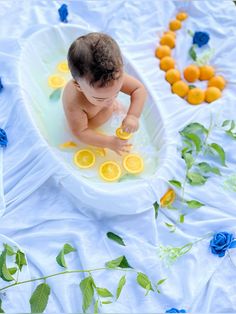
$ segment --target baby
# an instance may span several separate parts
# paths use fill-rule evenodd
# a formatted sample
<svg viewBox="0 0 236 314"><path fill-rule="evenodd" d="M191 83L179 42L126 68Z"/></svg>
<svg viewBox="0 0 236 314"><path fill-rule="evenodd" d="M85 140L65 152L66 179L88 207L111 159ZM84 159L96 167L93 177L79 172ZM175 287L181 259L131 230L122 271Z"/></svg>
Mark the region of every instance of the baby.
<svg viewBox="0 0 236 314"><path fill-rule="evenodd" d="M65 87L62 98L65 114L70 128L72 132L81 142L98 147L108 148L120 155L124 152L129 152L131 144L126 140L122 140L115 136L109 136L98 133L94 130L106 122L117 108L118 104L116 98L120 91L126 94L130 95L130 105L127 113L122 123L122 130L129 133L137 132L139 125L139 119L142 112L146 96L146 90L142 83L133 77L124 72L122 56L118 44L109 35L102 33L94 32L78 38L71 44L68 53L68 63L73 79L69 81Z"/></svg>

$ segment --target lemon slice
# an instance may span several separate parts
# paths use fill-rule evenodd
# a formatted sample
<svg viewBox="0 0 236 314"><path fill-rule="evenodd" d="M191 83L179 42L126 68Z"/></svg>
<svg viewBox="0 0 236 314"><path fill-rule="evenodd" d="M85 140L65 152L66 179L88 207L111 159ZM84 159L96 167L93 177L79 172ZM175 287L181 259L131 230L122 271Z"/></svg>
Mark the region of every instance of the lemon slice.
<svg viewBox="0 0 236 314"><path fill-rule="evenodd" d="M91 150L87 149L82 149L78 151L77 151L74 156L74 162L78 167L83 168L89 168L93 166L95 162L95 155Z"/></svg>
<svg viewBox="0 0 236 314"><path fill-rule="evenodd" d="M61 88L65 86L66 82L66 81L63 77L56 75L52 75L48 77L48 85L52 88Z"/></svg>
<svg viewBox="0 0 236 314"><path fill-rule="evenodd" d="M101 165L99 169L99 173L102 178L107 181L114 181L118 179L121 175L121 169L119 165L116 162L112 161L107 161L102 164Z"/></svg>
<svg viewBox="0 0 236 314"><path fill-rule="evenodd" d="M100 156L103 157L107 156L106 155L106 151L105 148L95 147L97 148L94 148L95 153Z"/></svg>
<svg viewBox="0 0 236 314"><path fill-rule="evenodd" d="M170 205L174 202L176 195L174 190L173 189L169 189L162 197L160 200L161 207L166 207Z"/></svg>
<svg viewBox="0 0 236 314"><path fill-rule="evenodd" d="M123 131L121 127L120 127L116 129L116 136L120 138L121 139L125 140L129 139L132 135L131 133L125 132Z"/></svg>
<svg viewBox="0 0 236 314"><path fill-rule="evenodd" d="M125 156L123 160L123 166L127 172L134 174L137 174L143 171L144 165L143 160L139 155L135 154L129 154Z"/></svg>
<svg viewBox="0 0 236 314"><path fill-rule="evenodd" d="M63 149L68 148L76 148L77 146L77 144L72 141L68 141L59 145L59 148Z"/></svg>
<svg viewBox="0 0 236 314"><path fill-rule="evenodd" d="M57 66L57 68L60 72L67 73L69 72L69 69L67 61L64 61L60 62Z"/></svg>

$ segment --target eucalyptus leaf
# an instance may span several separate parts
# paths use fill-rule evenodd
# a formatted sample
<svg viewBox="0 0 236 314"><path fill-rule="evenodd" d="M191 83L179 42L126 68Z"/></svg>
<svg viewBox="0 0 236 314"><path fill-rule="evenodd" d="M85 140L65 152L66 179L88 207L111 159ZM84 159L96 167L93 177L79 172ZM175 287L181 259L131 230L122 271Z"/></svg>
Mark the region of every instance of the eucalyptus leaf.
<svg viewBox="0 0 236 314"><path fill-rule="evenodd" d="M194 162L194 160L193 156L189 153L185 153L183 156L183 158L186 164L187 168L188 169L189 169L193 166Z"/></svg>
<svg viewBox="0 0 236 314"><path fill-rule="evenodd" d="M137 274L137 281L138 283L142 288L154 291L152 287L151 282L148 277L148 276L143 273L139 272Z"/></svg>
<svg viewBox="0 0 236 314"><path fill-rule="evenodd" d="M16 254L16 258L15 262L18 266L20 270L21 271L24 265L28 265L27 264L26 260L25 255L22 251L18 250L17 250Z"/></svg>
<svg viewBox="0 0 236 314"><path fill-rule="evenodd" d="M118 267L123 268L132 268L129 264L125 256L121 256L119 257L114 260L109 261L105 263L105 266L109 268L114 268Z"/></svg>
<svg viewBox="0 0 236 314"><path fill-rule="evenodd" d="M189 55L193 61L196 61L197 60L197 56L196 52L194 48L194 45L190 47L192 48L189 49Z"/></svg>
<svg viewBox="0 0 236 314"><path fill-rule="evenodd" d="M182 135L183 135L189 139L193 142L196 148L197 153L198 152L200 151L202 147L202 143L200 137L197 135L193 133L182 133Z"/></svg>
<svg viewBox="0 0 236 314"><path fill-rule="evenodd" d="M201 185L205 184L205 183L207 180L207 178L196 172L189 172L187 173L187 177L188 179L190 184L193 185Z"/></svg>
<svg viewBox="0 0 236 314"><path fill-rule="evenodd" d="M189 124L181 131L180 132L181 136L183 133L183 135L187 133L194 133L199 132L203 133L208 134L208 129L205 128L204 125L201 124L197 122L194 122Z"/></svg>
<svg viewBox="0 0 236 314"><path fill-rule="evenodd" d="M224 150L220 145L216 143L211 143L213 144L209 144L208 147L209 147L215 151L218 155L220 159L222 165L225 166L226 166L225 159L225 154Z"/></svg>
<svg viewBox="0 0 236 314"><path fill-rule="evenodd" d="M85 278L80 282L80 288L82 293L83 299L83 303L82 307L84 312L88 309L92 302L94 294L93 280L91 276L89 276Z"/></svg>
<svg viewBox="0 0 236 314"><path fill-rule="evenodd" d="M231 122L231 120L225 120L224 122L223 120L222 127L228 126Z"/></svg>
<svg viewBox="0 0 236 314"><path fill-rule="evenodd" d="M159 204L157 202L157 201L153 204L155 214L155 218L156 220L158 216Z"/></svg>
<svg viewBox="0 0 236 314"><path fill-rule="evenodd" d="M116 300L118 299L124 286L126 283L126 277L125 275L120 278L116 292Z"/></svg>
<svg viewBox="0 0 236 314"><path fill-rule="evenodd" d="M59 253L56 258L57 263L61 266L66 268L67 266L65 260L65 255L76 251L76 249L69 244L67 242L63 247Z"/></svg>
<svg viewBox="0 0 236 314"><path fill-rule="evenodd" d="M236 133L234 133L231 131L226 131L227 136L228 135L235 140L236 140Z"/></svg>
<svg viewBox="0 0 236 314"><path fill-rule="evenodd" d="M169 183L178 188L181 188L182 186L181 182L180 182L176 180L169 180Z"/></svg>
<svg viewBox="0 0 236 314"><path fill-rule="evenodd" d="M215 167L213 167L209 164L206 162L202 162L197 165L202 172L207 173L211 172L217 174L217 175L221 175L219 168Z"/></svg>
<svg viewBox="0 0 236 314"><path fill-rule="evenodd" d="M41 284L37 286L37 287L33 293L29 301L30 303L31 309L31 313L43 313L47 305L49 296L50 294L50 289L49 285L45 283L41 283Z"/></svg>
<svg viewBox="0 0 236 314"><path fill-rule="evenodd" d="M114 233L113 232L109 232L108 231L107 236L109 239L114 241L119 244L123 246L125 246L125 244L122 238Z"/></svg>
<svg viewBox="0 0 236 314"><path fill-rule="evenodd" d="M113 297L112 293L108 290L109 289L97 287L96 290L99 296L104 297Z"/></svg>
<svg viewBox="0 0 236 314"><path fill-rule="evenodd" d="M187 204L189 208L196 209L194 208L199 208L206 205L204 205L204 204L198 201L194 200L189 200L191 201L186 201Z"/></svg>

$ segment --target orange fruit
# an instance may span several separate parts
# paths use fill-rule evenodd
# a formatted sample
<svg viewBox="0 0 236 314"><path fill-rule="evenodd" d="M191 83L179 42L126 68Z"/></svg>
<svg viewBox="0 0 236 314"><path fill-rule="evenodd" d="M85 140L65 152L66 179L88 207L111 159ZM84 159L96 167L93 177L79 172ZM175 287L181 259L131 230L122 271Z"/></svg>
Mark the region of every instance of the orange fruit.
<svg viewBox="0 0 236 314"><path fill-rule="evenodd" d="M160 45L160 46L156 48L155 52L155 56L160 59L166 56L170 56L171 54L171 50L169 46L165 45Z"/></svg>
<svg viewBox="0 0 236 314"><path fill-rule="evenodd" d="M162 45L166 45L170 47L171 49L175 47L175 39L172 35L168 34L165 35L164 34L160 40L160 44Z"/></svg>
<svg viewBox="0 0 236 314"><path fill-rule="evenodd" d="M214 75L215 74L215 70L212 66L206 65L199 67L200 73L199 79L202 80L207 80L211 79Z"/></svg>
<svg viewBox="0 0 236 314"><path fill-rule="evenodd" d="M221 76L215 76L211 78L208 83L208 87L216 87L220 89L221 90L223 90L226 84L226 83L225 79Z"/></svg>
<svg viewBox="0 0 236 314"><path fill-rule="evenodd" d="M179 71L176 69L171 69L167 71L165 77L165 78L171 85L180 80L181 79L181 75Z"/></svg>
<svg viewBox="0 0 236 314"><path fill-rule="evenodd" d="M160 200L160 203L161 207L166 207L172 204L174 201L176 197L175 191L173 189L169 189L162 197Z"/></svg>
<svg viewBox="0 0 236 314"><path fill-rule="evenodd" d="M173 31L179 30L181 28L182 24L180 20L175 19L175 20L170 21L169 26L170 30Z"/></svg>
<svg viewBox="0 0 236 314"><path fill-rule="evenodd" d="M175 38L176 38L176 33L173 31L172 31L168 30L170 31L166 31L165 30L164 35L170 35Z"/></svg>
<svg viewBox="0 0 236 314"><path fill-rule="evenodd" d="M171 57L167 56L163 58L160 61L160 66L161 70L166 71L175 67L175 60Z"/></svg>
<svg viewBox="0 0 236 314"><path fill-rule="evenodd" d="M199 88L192 88L194 89L190 89L187 96L187 100L190 104L195 105L201 104L204 101L205 97L205 92Z"/></svg>
<svg viewBox="0 0 236 314"><path fill-rule="evenodd" d="M213 87L209 87L206 89L205 96L205 101L209 103L210 103L218 99L222 96L221 90L219 88L215 87L211 86Z"/></svg>
<svg viewBox="0 0 236 314"><path fill-rule="evenodd" d="M185 12L180 12L176 15L176 19L182 21L184 21L186 18L187 20L188 14Z"/></svg>
<svg viewBox="0 0 236 314"><path fill-rule="evenodd" d="M187 81L193 83L191 82L195 82L198 79L200 75L200 71L198 67L195 65L191 65L187 66L184 70L184 77Z"/></svg>
<svg viewBox="0 0 236 314"><path fill-rule="evenodd" d="M180 80L176 82L172 85L172 92L176 94L181 97L185 97L187 94L189 90L189 88L188 84L181 80Z"/></svg>

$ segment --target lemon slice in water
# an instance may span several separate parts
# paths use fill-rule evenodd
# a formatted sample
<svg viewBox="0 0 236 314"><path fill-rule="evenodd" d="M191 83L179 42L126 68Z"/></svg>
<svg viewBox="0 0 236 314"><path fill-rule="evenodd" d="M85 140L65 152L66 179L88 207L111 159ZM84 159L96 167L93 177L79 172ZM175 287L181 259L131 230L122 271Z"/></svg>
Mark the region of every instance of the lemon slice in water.
<svg viewBox="0 0 236 314"><path fill-rule="evenodd" d="M83 168L89 168L93 166L95 162L95 155L91 150L87 149L82 149L78 151L77 151L74 156L74 162L78 167Z"/></svg>
<svg viewBox="0 0 236 314"><path fill-rule="evenodd" d="M170 205L174 202L176 195L174 190L173 189L169 189L162 197L160 200L161 207L166 207Z"/></svg>
<svg viewBox="0 0 236 314"><path fill-rule="evenodd" d="M65 86L66 82L66 80L62 77L58 75L52 75L48 77L48 85L52 88L61 88Z"/></svg>
<svg viewBox="0 0 236 314"><path fill-rule="evenodd" d="M116 181L121 175L121 169L119 165L116 162L112 161L107 161L102 164L101 165L99 169L99 173L102 178L107 181Z"/></svg>
<svg viewBox="0 0 236 314"><path fill-rule="evenodd" d="M76 143L72 141L69 141L65 142L59 145L59 148L63 149L70 148L74 148L78 147Z"/></svg>
<svg viewBox="0 0 236 314"><path fill-rule="evenodd" d="M126 133L128 132L123 131L121 127L120 126L117 130L116 128L116 136L120 138L121 139L125 140L129 139L132 135L131 133Z"/></svg>
<svg viewBox="0 0 236 314"><path fill-rule="evenodd" d="M136 154L129 154L125 156L123 160L123 166L127 172L134 174L137 174L143 171L144 165L143 159L138 155Z"/></svg>
<svg viewBox="0 0 236 314"><path fill-rule="evenodd" d="M60 62L57 66L57 68L60 72L67 73L69 72L69 69L67 61L64 61Z"/></svg>

